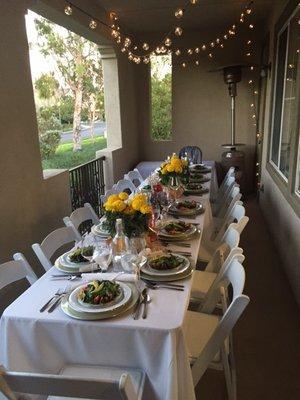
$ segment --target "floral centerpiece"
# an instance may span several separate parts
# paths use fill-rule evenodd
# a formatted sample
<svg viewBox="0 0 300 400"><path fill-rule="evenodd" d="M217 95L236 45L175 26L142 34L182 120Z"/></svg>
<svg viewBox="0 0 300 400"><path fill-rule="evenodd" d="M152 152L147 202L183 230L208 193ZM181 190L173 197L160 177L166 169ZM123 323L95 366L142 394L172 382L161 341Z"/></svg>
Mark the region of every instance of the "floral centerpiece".
<svg viewBox="0 0 300 400"><path fill-rule="evenodd" d="M160 169L159 171L158 171L161 182L164 186L168 186L170 184L171 178L175 178L184 179L186 176L188 172L188 164L187 160L180 159L175 153L174 153L171 158L170 158L161 164Z"/></svg>
<svg viewBox="0 0 300 400"><path fill-rule="evenodd" d="M142 193L137 194L131 198L124 192L120 192L122 193L110 195L104 205L104 213L106 218L102 225L104 229L108 231L112 237L115 235L115 227L116 219L120 218L123 220L124 232L129 238L140 236L147 232L152 209L147 200L147 196Z"/></svg>

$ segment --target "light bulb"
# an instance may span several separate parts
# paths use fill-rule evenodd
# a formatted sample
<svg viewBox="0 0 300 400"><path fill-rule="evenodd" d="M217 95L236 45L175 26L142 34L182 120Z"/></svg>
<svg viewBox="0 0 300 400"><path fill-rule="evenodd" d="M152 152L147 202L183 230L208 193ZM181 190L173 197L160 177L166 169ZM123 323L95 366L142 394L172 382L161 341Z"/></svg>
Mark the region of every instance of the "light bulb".
<svg viewBox="0 0 300 400"><path fill-rule="evenodd" d="M131 60L133 59L133 55L130 53L129 52L128 59Z"/></svg>
<svg viewBox="0 0 300 400"><path fill-rule="evenodd" d="M252 72L254 70L254 66L251 66L250 69Z"/></svg>
<svg viewBox="0 0 300 400"><path fill-rule="evenodd" d="M181 52L178 48L175 52L176 56L178 56L182 53Z"/></svg>
<svg viewBox="0 0 300 400"><path fill-rule="evenodd" d="M199 54L198 53L200 52L200 48L198 47L195 48L195 53Z"/></svg>
<svg viewBox="0 0 300 400"><path fill-rule="evenodd" d="M258 93L257 89L256 91L255 89L254 94L257 95Z"/></svg>
<svg viewBox="0 0 300 400"><path fill-rule="evenodd" d="M250 40L249 40L247 41L247 45L249 45L253 42Z"/></svg>
<svg viewBox="0 0 300 400"><path fill-rule="evenodd" d="M213 58L213 54L211 53L210 53L207 55L211 58Z"/></svg>
<svg viewBox="0 0 300 400"><path fill-rule="evenodd" d="M241 22L239 23L242 23L244 22L244 20L241 16L239 21Z"/></svg>
<svg viewBox="0 0 300 400"><path fill-rule="evenodd" d="M142 47L146 52L149 48L149 44L145 42L144 42L142 46Z"/></svg>
<svg viewBox="0 0 300 400"><path fill-rule="evenodd" d="M157 46L155 50L155 52L159 54L161 51L159 46Z"/></svg>
<svg viewBox="0 0 300 400"><path fill-rule="evenodd" d="M73 10L71 6L69 5L67 5L64 10L65 14L69 16L72 14Z"/></svg>
<svg viewBox="0 0 300 400"><path fill-rule="evenodd" d="M114 28L111 32L111 36L114 38L115 38L119 37L120 33L116 30Z"/></svg>
<svg viewBox="0 0 300 400"><path fill-rule="evenodd" d="M220 46L223 50L224 47L224 44L221 43Z"/></svg>
<svg viewBox="0 0 300 400"><path fill-rule="evenodd" d="M148 64L150 62L150 58L146 56L143 58L143 62L146 64Z"/></svg>
<svg viewBox="0 0 300 400"><path fill-rule="evenodd" d="M218 37L216 40L217 45L218 44L220 43L220 39Z"/></svg>
<svg viewBox="0 0 300 400"><path fill-rule="evenodd" d="M126 37L124 41L124 45L125 47L129 47L131 44L131 39L128 37Z"/></svg>
<svg viewBox="0 0 300 400"><path fill-rule="evenodd" d="M249 24L249 28L252 29L254 29L254 25L253 24Z"/></svg>
<svg viewBox="0 0 300 400"><path fill-rule="evenodd" d="M121 42L121 38L122 37L118 36L116 41L119 45Z"/></svg>
<svg viewBox="0 0 300 400"><path fill-rule="evenodd" d="M253 108L254 107L254 103L251 103L250 107Z"/></svg>
<svg viewBox="0 0 300 400"><path fill-rule="evenodd" d="M249 80L248 83L251 84L253 83L253 80Z"/></svg>
<svg viewBox="0 0 300 400"><path fill-rule="evenodd" d="M122 47L121 50L122 53L125 53L127 51L126 47Z"/></svg>
<svg viewBox="0 0 300 400"><path fill-rule="evenodd" d="M226 34L223 36L226 41L228 39L228 35Z"/></svg>
<svg viewBox="0 0 300 400"><path fill-rule="evenodd" d="M187 51L188 55L192 55L193 53L193 51L190 47Z"/></svg>
<svg viewBox="0 0 300 400"><path fill-rule="evenodd" d="M136 61L135 61L138 65L141 61L141 58L138 56L137 58L136 56Z"/></svg>
<svg viewBox="0 0 300 400"><path fill-rule="evenodd" d="M176 36L181 36L183 32L182 28L178 26L178 27L175 28L175 32L174 30Z"/></svg>
<svg viewBox="0 0 300 400"><path fill-rule="evenodd" d="M165 53L167 50L165 46L161 46L160 49L161 53Z"/></svg>
<svg viewBox="0 0 300 400"><path fill-rule="evenodd" d="M113 11L112 10L109 14L110 19L114 21L118 20L118 18L117 14Z"/></svg>
<svg viewBox="0 0 300 400"><path fill-rule="evenodd" d="M182 64L183 69L184 68L186 67L186 63L184 61Z"/></svg>
<svg viewBox="0 0 300 400"><path fill-rule="evenodd" d="M132 48L135 50L139 49L138 48L136 45Z"/></svg>
<svg viewBox="0 0 300 400"><path fill-rule="evenodd" d="M194 5L199 1L197 0L190 0L190 2L193 6Z"/></svg>
<svg viewBox="0 0 300 400"><path fill-rule="evenodd" d="M97 25L97 22L96 21L92 19L89 24L89 27L92 29L96 29Z"/></svg>
<svg viewBox="0 0 300 400"><path fill-rule="evenodd" d="M251 8L247 8L246 11L246 12L248 15L251 14L252 11Z"/></svg>
<svg viewBox="0 0 300 400"><path fill-rule="evenodd" d="M183 9L179 8L175 11L175 17L179 19L183 16L184 12Z"/></svg>
<svg viewBox="0 0 300 400"><path fill-rule="evenodd" d="M166 46L169 46L167 47L171 46L172 42L170 38L166 38L164 42Z"/></svg>
<svg viewBox="0 0 300 400"><path fill-rule="evenodd" d="M247 53L246 54L247 57L251 56L251 52L249 52Z"/></svg>
<svg viewBox="0 0 300 400"><path fill-rule="evenodd" d="M212 48L215 47L215 43L213 42L211 42L210 45Z"/></svg>
<svg viewBox="0 0 300 400"><path fill-rule="evenodd" d="M201 48L204 52L206 49L206 45L204 43L201 47Z"/></svg>
<svg viewBox="0 0 300 400"><path fill-rule="evenodd" d="M199 61L197 60L196 59L195 63L198 67L199 64Z"/></svg>

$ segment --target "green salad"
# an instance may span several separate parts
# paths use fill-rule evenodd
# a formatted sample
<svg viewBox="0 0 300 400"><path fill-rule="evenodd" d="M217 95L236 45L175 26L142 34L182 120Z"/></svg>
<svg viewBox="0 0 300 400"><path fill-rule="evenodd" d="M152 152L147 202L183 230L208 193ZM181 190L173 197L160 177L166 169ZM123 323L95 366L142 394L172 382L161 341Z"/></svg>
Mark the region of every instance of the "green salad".
<svg viewBox="0 0 300 400"><path fill-rule="evenodd" d="M169 255L163 255L157 258L152 259L149 263L148 263L150 267L156 270L168 270L173 269L179 266L183 263L183 259L176 256L172 254L167 254Z"/></svg>
<svg viewBox="0 0 300 400"><path fill-rule="evenodd" d="M96 280L89 283L79 291L78 295L78 299L82 302L93 305L106 304L116 299L122 293L121 288L119 284L115 282L104 280L102 281Z"/></svg>
<svg viewBox="0 0 300 400"><path fill-rule="evenodd" d="M94 247L92 246L89 246L85 247L79 248L70 253L69 255L69 259L71 262L78 263L87 262L88 260L84 257L90 257L93 255Z"/></svg>

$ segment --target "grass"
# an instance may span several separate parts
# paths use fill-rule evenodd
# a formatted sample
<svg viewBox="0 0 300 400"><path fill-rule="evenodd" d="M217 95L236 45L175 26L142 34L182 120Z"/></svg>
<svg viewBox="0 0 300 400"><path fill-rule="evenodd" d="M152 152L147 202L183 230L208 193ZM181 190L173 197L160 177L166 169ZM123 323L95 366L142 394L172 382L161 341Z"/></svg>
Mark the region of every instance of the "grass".
<svg viewBox="0 0 300 400"><path fill-rule="evenodd" d="M79 165L87 162L95 158L95 152L102 149L106 148L106 138L98 137L93 140L91 139L86 139L82 140L82 151L77 152L73 153L73 143L66 143L59 145L54 156L46 160L42 160L43 169L68 169Z"/></svg>

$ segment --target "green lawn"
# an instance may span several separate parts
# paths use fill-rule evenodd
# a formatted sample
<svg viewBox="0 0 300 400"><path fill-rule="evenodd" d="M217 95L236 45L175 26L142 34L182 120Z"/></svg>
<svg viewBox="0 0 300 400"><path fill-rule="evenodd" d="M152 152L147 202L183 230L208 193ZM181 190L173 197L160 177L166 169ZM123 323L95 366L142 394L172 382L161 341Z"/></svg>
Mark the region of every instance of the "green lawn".
<svg viewBox="0 0 300 400"><path fill-rule="evenodd" d="M97 137L94 141L91 139L86 139L82 140L82 151L73 153L73 143L66 143L59 145L54 156L46 160L42 160L43 169L59 169L63 168L68 169L79 165L89 161L95 158L95 152L104 148L106 148L106 138L101 137Z"/></svg>

